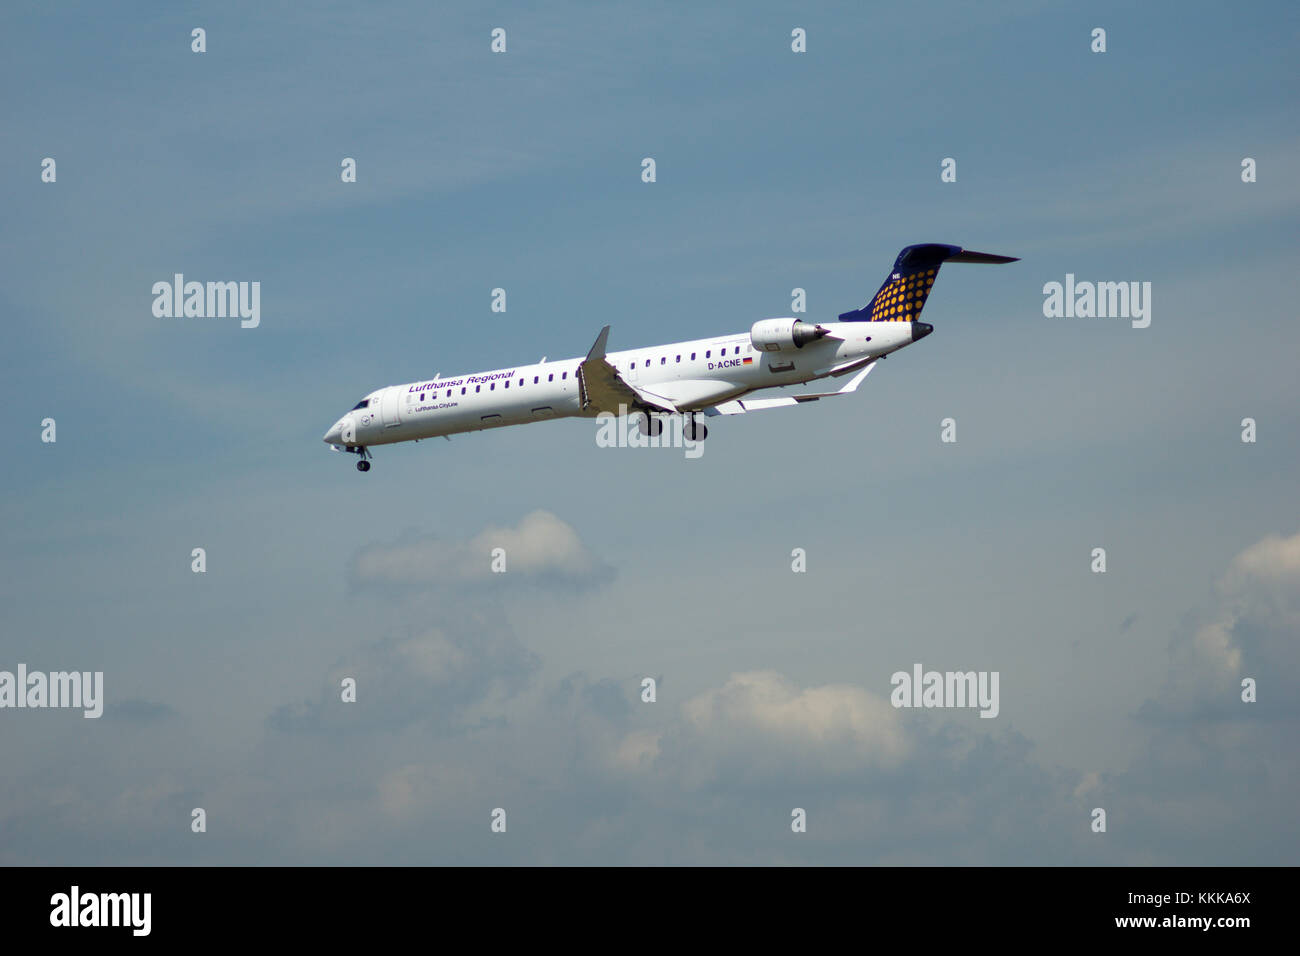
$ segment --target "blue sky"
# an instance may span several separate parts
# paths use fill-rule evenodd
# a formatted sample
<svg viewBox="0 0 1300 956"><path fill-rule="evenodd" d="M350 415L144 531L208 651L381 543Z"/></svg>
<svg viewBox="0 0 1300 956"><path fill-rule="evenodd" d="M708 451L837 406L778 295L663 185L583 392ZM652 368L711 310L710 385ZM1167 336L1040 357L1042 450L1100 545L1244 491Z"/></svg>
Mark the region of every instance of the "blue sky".
<svg viewBox="0 0 1300 956"><path fill-rule="evenodd" d="M867 10L856 4L635 7L507 6L202 4L126 14L92 5L11 5L0 15L3 88L3 389L16 434L4 478L0 666L105 671L106 716L0 711L0 861L35 863L181 862L1294 863L1300 774L1293 748L1300 602L1295 314L1298 186L1294 6L1024 3ZM598 449L591 424L572 421L379 450L363 477L319 438L360 396L384 384L583 354L606 323L615 349L731 332L790 310L791 288L807 289L809 319L826 320L868 301L902 245L934 240L1023 258L1009 267L947 266L925 308L936 334L881 364L852 398L718 421L699 461L669 450ZM892 672L925 666L1001 672L1001 715L882 709ZM151 286L174 275L262 283L262 324L153 317ZM1152 282L1153 322L1043 318L1043 287L1065 278ZM539 555L500 580L483 580L477 551L502 535ZM365 571L367 556L415 554L433 570L419 579ZM1260 679L1260 703L1230 706L1242 676ZM792 806L810 809L806 840L788 832ZM337 702L344 675L360 675L357 705ZM1093 806L1112 816L1107 834L1087 830ZM508 809L509 833L490 834L488 813ZM209 833L189 833L194 806L209 811ZM658 702L640 702L644 676L660 679ZM190 573L191 548L207 549L208 572ZM342 157L357 159L358 182L340 183ZM1096 546L1108 549L1107 574L1088 571ZM1107 53L1089 52L1092 28L1107 29ZM507 289L508 312L489 311L492 288ZM958 442L938 441L944 417L957 419ZM1257 419L1259 441L1240 442L1242 418ZM508 52L488 51L495 26L507 29ZM807 29L808 52L790 52L792 28ZM790 573L794 547L808 551L808 573ZM207 29L207 53L190 52L193 27ZM942 158L957 159L957 182L939 181ZM1258 182L1241 182L1242 157L1258 161ZM57 419L57 443L39 441L43 418ZM640 182L644 156L656 158L658 182ZM57 183L39 180L45 156L57 160Z"/></svg>

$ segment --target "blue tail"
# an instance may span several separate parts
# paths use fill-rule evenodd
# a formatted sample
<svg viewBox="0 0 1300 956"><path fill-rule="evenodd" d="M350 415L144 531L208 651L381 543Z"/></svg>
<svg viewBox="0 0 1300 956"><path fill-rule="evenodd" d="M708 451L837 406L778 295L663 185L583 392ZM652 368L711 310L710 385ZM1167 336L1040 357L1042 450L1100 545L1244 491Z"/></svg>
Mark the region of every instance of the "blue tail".
<svg viewBox="0 0 1300 956"><path fill-rule="evenodd" d="M841 321L891 321L910 322L918 319L941 265L945 262L998 263L1018 262L1017 258L967 251L959 246L943 244L919 244L906 247L899 253L889 276L865 307L838 315Z"/></svg>

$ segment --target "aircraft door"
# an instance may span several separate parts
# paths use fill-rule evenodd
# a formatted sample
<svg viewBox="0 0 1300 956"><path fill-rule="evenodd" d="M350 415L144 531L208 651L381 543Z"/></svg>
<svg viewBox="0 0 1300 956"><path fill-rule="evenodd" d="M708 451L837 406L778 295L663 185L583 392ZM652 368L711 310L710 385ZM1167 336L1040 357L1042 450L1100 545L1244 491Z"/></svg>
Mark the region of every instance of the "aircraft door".
<svg viewBox="0 0 1300 956"><path fill-rule="evenodd" d="M390 387L383 392L381 399L381 412L384 428L390 428L400 424L399 413L399 404L401 395L399 389Z"/></svg>

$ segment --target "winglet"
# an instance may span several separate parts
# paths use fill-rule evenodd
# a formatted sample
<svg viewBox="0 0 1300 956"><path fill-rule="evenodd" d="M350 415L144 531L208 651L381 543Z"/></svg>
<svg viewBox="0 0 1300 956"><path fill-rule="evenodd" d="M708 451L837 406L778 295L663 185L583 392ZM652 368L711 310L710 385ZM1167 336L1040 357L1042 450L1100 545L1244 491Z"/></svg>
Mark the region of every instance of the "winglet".
<svg viewBox="0 0 1300 956"><path fill-rule="evenodd" d="M606 354L606 346L610 330L610 326L606 325L602 329L588 354L586 361L603 360Z"/></svg>

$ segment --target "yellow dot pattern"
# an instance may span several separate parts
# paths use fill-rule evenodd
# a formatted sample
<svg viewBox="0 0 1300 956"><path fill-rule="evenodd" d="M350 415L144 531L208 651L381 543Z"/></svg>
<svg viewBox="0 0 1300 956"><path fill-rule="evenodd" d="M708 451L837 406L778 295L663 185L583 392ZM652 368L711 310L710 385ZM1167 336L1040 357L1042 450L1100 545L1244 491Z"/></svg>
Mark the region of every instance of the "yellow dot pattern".
<svg viewBox="0 0 1300 956"><path fill-rule="evenodd" d="M891 321L910 322L918 318L937 273L936 268L889 280L881 289L871 303L870 321Z"/></svg>

